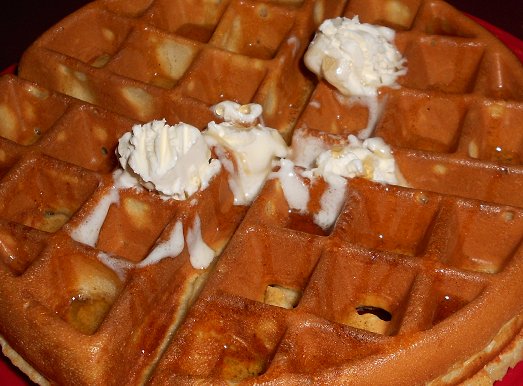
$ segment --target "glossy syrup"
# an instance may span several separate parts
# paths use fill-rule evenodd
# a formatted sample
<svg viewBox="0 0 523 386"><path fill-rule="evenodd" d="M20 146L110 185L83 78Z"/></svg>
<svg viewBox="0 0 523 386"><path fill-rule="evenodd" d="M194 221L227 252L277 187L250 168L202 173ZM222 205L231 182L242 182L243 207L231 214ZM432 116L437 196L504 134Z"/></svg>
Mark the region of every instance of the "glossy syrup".
<svg viewBox="0 0 523 386"><path fill-rule="evenodd" d="M447 318L465 306L469 302L459 297L451 295L444 295L437 306L434 317L433 321L433 325L435 325Z"/></svg>
<svg viewBox="0 0 523 386"><path fill-rule="evenodd" d="M295 211L289 211L289 219L286 226L287 228L315 235L326 236L329 232L325 230L319 226L315 223L312 216Z"/></svg>

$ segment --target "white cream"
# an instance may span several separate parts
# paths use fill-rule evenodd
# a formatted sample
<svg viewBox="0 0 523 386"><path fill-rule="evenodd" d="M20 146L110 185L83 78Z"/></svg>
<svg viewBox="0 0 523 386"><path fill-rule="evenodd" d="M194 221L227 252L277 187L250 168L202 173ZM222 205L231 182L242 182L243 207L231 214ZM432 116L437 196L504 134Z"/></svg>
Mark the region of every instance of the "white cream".
<svg viewBox="0 0 523 386"><path fill-rule="evenodd" d="M305 213L307 210L308 203L310 198L310 194L308 186L303 181L297 173L297 172L292 161L285 159L281 159L280 164L280 168L278 171L271 173L270 178L278 178L284 194L284 196L288 204L290 209L296 210Z"/></svg>
<svg viewBox="0 0 523 386"><path fill-rule="evenodd" d="M309 187L304 183L303 178L308 178L313 184L315 179L319 176L317 169L308 169L300 171L300 169L294 167L294 162L283 158L280 162L281 166L278 171L271 173L270 178L278 178L288 205L290 210L296 210L301 213L308 213L308 205L310 198L310 194ZM324 230L329 229L339 215L344 200L346 187L346 179L336 174L330 174L328 177L328 188L323 194L320 200L320 210L313 214L313 221Z"/></svg>
<svg viewBox="0 0 523 386"><path fill-rule="evenodd" d="M113 180L113 184L100 199L89 214L85 218L82 223L78 224L75 228L69 231L70 236L76 241L90 246L95 247L102 227L104 223L111 205L115 204L119 204L120 198L119 190L128 188L141 189L138 180L135 175L121 169L117 169L112 173Z"/></svg>
<svg viewBox="0 0 523 386"><path fill-rule="evenodd" d="M81 223L69 232L69 233L73 240L90 246L95 248L100 232L101 228L107 216L110 206L113 204L119 203L119 192L115 187L111 187L102 197L97 204Z"/></svg>
<svg viewBox="0 0 523 386"><path fill-rule="evenodd" d="M340 177L338 180L332 178L327 189L323 194L320 200L320 210L314 214L314 222L324 230L330 229L338 217L345 199L346 185L346 180Z"/></svg>
<svg viewBox="0 0 523 386"><path fill-rule="evenodd" d="M341 176L346 178L363 177L378 182L393 184L399 183L396 173L396 164L390 148L381 138L369 138L362 142L354 136L350 134L349 139L349 144L340 149L334 149L328 150L321 154L316 161L317 166L314 170L314 175L321 175L329 184L334 177Z"/></svg>
<svg viewBox="0 0 523 386"><path fill-rule="evenodd" d="M205 269L209 267L213 260L215 256L215 252L207 245L203 239L201 231L201 222L200 218L197 214L194 220L193 227L188 230L186 239L190 257L190 261L192 266L197 269Z"/></svg>
<svg viewBox="0 0 523 386"><path fill-rule="evenodd" d="M367 124L358 134L361 139L370 138L379 118L380 108L377 97L379 88L384 86L393 87L398 87L397 78L406 74L405 60L394 44L395 31L389 28L359 22L357 15L352 19L340 17L324 21L319 28L304 57L305 65L320 78L324 78L335 87L348 99L339 101L343 103L362 103L367 107L369 116Z"/></svg>
<svg viewBox="0 0 523 386"><path fill-rule="evenodd" d="M173 126L167 125L165 120L161 120L133 126L132 131L125 134L119 140L118 149L119 159L123 169L136 176L141 184L148 189L157 191L164 196L180 200L184 200L197 191L207 188L210 181L219 171L221 167L219 160L211 159L211 152L198 129L190 125L182 123Z"/></svg>
<svg viewBox="0 0 523 386"><path fill-rule="evenodd" d="M227 122L233 122L245 125L252 126L261 117L262 111L262 106L258 104L253 103L242 105L232 101L223 101L211 107L211 108L215 115Z"/></svg>
<svg viewBox="0 0 523 386"><path fill-rule="evenodd" d="M322 177L329 185L327 189L323 194L320 201L321 210L313 216L315 223L324 229L330 228L340 213L345 198L346 184L345 178L363 177L376 182L395 184L399 184L395 162L389 146L380 138L369 138L362 142L354 136L349 135L349 144L339 149L331 149L320 154L316 161L317 167L311 170L313 175Z"/></svg>
<svg viewBox="0 0 523 386"><path fill-rule="evenodd" d="M294 133L291 146L291 158L295 165L306 168L310 168L314 166L316 158L322 153L328 149L328 145L321 139L312 135L308 135L303 131L298 129Z"/></svg>
<svg viewBox="0 0 523 386"><path fill-rule="evenodd" d="M384 105L384 104L379 101L377 97L373 96L350 96L348 97L340 94L336 95L336 99L342 104L349 106L356 104L359 104L367 108L368 114L367 124L365 128L361 129L358 133L358 138L363 139L369 138L372 134L381 115Z"/></svg>
<svg viewBox="0 0 523 386"><path fill-rule="evenodd" d="M114 257L109 254L103 252L99 252L97 256L98 260L103 263L106 267L110 268L112 271L116 273L120 280L124 281L128 270L134 265L126 260L124 260Z"/></svg>
<svg viewBox="0 0 523 386"><path fill-rule="evenodd" d="M294 35L291 35L287 40L287 44L291 46L292 46L292 56L295 57L301 45L300 39L298 39L298 37Z"/></svg>
<svg viewBox="0 0 523 386"><path fill-rule="evenodd" d="M304 57L305 63L308 68L320 77L325 79L345 95L373 96L377 95L378 88L384 86L397 86L396 81L398 77L406 73L405 60L394 45L395 31L389 28L359 22L359 18L357 16L352 19L340 17L324 21L320 26Z"/></svg>
<svg viewBox="0 0 523 386"><path fill-rule="evenodd" d="M143 188L135 173L132 174L125 170L121 169L116 169L112 174L114 187L118 189L124 189L131 188L139 190Z"/></svg>
<svg viewBox="0 0 523 386"><path fill-rule="evenodd" d="M141 262L137 264L137 267L145 267L150 265L155 264L164 259L168 257L176 257L183 251L184 245L183 226L181 221L177 221L170 234L168 239L156 245L153 249Z"/></svg>
<svg viewBox="0 0 523 386"><path fill-rule="evenodd" d="M234 196L235 205L248 205L257 196L267 177L278 159L287 156L288 150L287 145L277 130L254 123L261 113L261 106L252 104L247 107L232 102L223 102L212 109L228 121L221 123L210 122L203 134L209 146L214 147L216 153L229 174L229 184Z"/></svg>
<svg viewBox="0 0 523 386"><path fill-rule="evenodd" d="M313 183L316 178L323 178L328 185L320 200L320 210L313 214L313 220L317 225L326 230L330 228L338 217L345 199L346 189L346 179L357 177L365 178L378 182L399 185L407 185L396 166L395 160L389 146L380 138L369 138L363 141L351 134L348 138L349 144L336 146L329 149L327 144L319 138L309 137L297 131L297 135L293 138L292 153L293 160L297 159L306 170L299 172L300 176L309 179ZM290 208L302 211L306 210L309 198L308 189L298 177L292 161L282 159L281 164L281 169L270 176L274 178L279 178L287 201Z"/></svg>

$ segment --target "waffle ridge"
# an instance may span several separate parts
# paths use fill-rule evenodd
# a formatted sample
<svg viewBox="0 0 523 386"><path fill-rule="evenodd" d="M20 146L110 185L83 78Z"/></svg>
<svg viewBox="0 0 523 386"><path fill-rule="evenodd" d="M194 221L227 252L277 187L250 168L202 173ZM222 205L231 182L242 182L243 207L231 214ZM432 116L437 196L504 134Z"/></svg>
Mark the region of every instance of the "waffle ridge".
<svg viewBox="0 0 523 386"><path fill-rule="evenodd" d="M458 11L440 0L278 0L266 1L244 0L97 0L76 12L47 32L24 53L18 74L0 77L0 341L7 356L13 350L26 361L27 373L40 383L61 384L329 384L454 384L481 381L493 382L521 357L522 293L523 180L521 124L523 120L523 65L501 43ZM349 180L342 209L333 227L323 230L312 221L327 183L320 181L311 187L310 216L290 209L278 178L269 178L251 207L234 205L225 170L208 187L187 201L165 200L146 190L114 188L117 139L135 123L164 118L172 124L183 121L202 129L214 117L209 107L222 100L262 104L265 125L276 128L290 144L300 137L319 138L330 144L343 144L366 125L371 113L362 103L340 95L326 81L316 79L304 68L303 55L322 19L357 15L364 22L395 28L397 46L407 59L408 73L399 79L400 88L383 89L379 96L382 107L374 133L390 144L408 187L381 184L358 178ZM148 266L142 262L181 224L185 236L200 220L202 237L218 256L208 269L193 268L186 244L179 255ZM107 198L115 196L94 242L76 239L74 233Z"/></svg>

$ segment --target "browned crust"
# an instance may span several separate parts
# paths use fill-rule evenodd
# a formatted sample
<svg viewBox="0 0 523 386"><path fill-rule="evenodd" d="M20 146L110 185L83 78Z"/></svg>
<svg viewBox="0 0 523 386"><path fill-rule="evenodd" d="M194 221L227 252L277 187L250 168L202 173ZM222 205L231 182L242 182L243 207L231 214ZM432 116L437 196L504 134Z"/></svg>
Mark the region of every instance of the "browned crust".
<svg viewBox="0 0 523 386"><path fill-rule="evenodd" d="M523 358L523 315L522 313L505 324L491 342L481 351L472 356L464 362L456 363L448 373L435 379L427 384L433 386L440 385L452 385L457 384L464 386L493 385L494 382L502 380L510 368L515 367ZM0 336L0 344L3 354L32 381L42 386L48 386L52 384L20 355L16 352L2 336ZM456 382L471 368L477 366L478 362L485 356L489 356L493 351L498 351L497 355L491 360L482 366L480 370L467 379L461 382Z"/></svg>

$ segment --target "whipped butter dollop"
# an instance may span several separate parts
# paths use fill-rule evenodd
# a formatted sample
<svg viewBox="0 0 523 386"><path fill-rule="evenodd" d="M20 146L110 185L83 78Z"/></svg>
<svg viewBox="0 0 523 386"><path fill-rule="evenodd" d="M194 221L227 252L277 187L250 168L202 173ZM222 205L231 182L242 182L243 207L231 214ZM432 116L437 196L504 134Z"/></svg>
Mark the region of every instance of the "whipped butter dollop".
<svg viewBox="0 0 523 386"><path fill-rule="evenodd" d="M325 230L331 228L334 222L338 217L345 199L348 179L359 177L382 183L400 185L405 183L397 166L390 147L379 137L369 138L363 141L352 135L348 135L348 144L331 146L327 148L321 146L315 141L294 141L292 155L294 160L300 160L304 169L298 174L303 178L307 178L313 183L317 178L321 178L328 184L320 199L320 209L313 214L313 219L316 224ZM293 163L282 159L282 165L279 171L272 176L280 178L282 188L290 208L303 212L307 207L308 195L304 194L301 179L297 177L296 171L291 165L289 169L283 161Z"/></svg>
<svg viewBox="0 0 523 386"><path fill-rule="evenodd" d="M350 178L361 177L377 182L392 184L398 184L396 163L391 151L390 146L385 143L382 138L378 137L369 138L362 141L353 135L349 135L348 139L349 143L343 147L334 149L330 149L320 154L316 160L316 167L312 171L314 175L321 176L329 183L334 183L340 177Z"/></svg>
<svg viewBox="0 0 523 386"><path fill-rule="evenodd" d="M320 26L304 57L306 66L321 78L325 79L339 90L343 95L371 96L377 95L378 88L384 86L395 86L397 78L406 73L405 60L394 45L395 31L389 28L359 22L359 18L356 16L352 19L341 17L324 21Z"/></svg>
<svg viewBox="0 0 523 386"><path fill-rule="evenodd" d="M223 119L223 123L210 122L203 134L209 146L213 147L221 162L229 174L229 185L234 195L234 201L236 205L247 205L257 196L267 177L278 160L288 155L288 146L278 131L272 128L266 127L257 122L261 118L262 109L260 105L256 104L241 105L231 101L224 101L212 107L216 116Z"/></svg>
<svg viewBox="0 0 523 386"><path fill-rule="evenodd" d="M197 128L184 123L180 123L173 126L167 124L165 120L157 120L141 125L134 125L131 132L127 132L119 139L118 148L119 160L123 169L137 178L138 182L149 190L155 190L164 196L180 200L184 200L197 191L205 189L209 184L210 180L218 173L221 167L219 160L211 159L211 151Z"/></svg>

